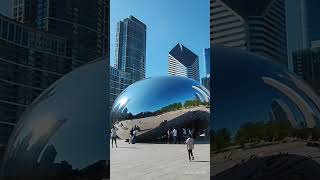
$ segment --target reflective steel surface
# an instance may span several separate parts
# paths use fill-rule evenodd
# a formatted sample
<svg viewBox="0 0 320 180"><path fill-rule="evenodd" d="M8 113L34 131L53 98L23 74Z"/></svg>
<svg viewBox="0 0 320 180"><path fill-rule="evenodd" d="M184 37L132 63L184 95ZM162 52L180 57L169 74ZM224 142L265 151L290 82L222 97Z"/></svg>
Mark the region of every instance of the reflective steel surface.
<svg viewBox="0 0 320 180"><path fill-rule="evenodd" d="M320 132L319 126L320 110L320 100L318 95L302 80L290 72L283 66L269 59L240 50L223 47L212 47L213 67L211 94L213 94L211 110L211 178L215 180L264 179L312 179L320 177L320 158L319 144Z"/></svg>
<svg viewBox="0 0 320 180"><path fill-rule="evenodd" d="M5 157L2 170L2 176L3 180L16 179L49 179L62 180L66 179L71 180L79 179L84 180L106 178L109 174L109 143L108 139L109 119L108 101L106 93L108 85L107 76L107 65L105 60L99 60L86 65L79 68L66 75L51 86L39 96L25 112L17 125L11 137Z"/></svg>
<svg viewBox="0 0 320 180"><path fill-rule="evenodd" d="M126 89L119 95L114 104L111 111L111 119L113 124L117 129L117 135L122 139L129 139L130 129L138 130L137 141L153 141L166 134L168 129L192 126L199 133L208 127L209 121L209 109L210 94L207 89L194 80L179 76L162 76L158 77L148 78L137 82L133 84Z"/></svg>

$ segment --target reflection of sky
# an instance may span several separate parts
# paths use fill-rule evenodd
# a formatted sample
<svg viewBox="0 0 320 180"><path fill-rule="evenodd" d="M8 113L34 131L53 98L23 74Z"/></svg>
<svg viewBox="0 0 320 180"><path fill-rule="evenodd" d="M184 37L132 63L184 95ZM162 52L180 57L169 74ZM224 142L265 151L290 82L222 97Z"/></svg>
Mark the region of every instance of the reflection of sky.
<svg viewBox="0 0 320 180"><path fill-rule="evenodd" d="M271 104L273 100L280 99L286 103L293 112L298 123L302 121L302 116L296 105L286 96L276 89L264 83L261 78L264 76L273 78L286 84L297 92L313 107L315 107L308 98L289 81L288 75L282 67L278 66L272 61L260 60L254 56L251 57L244 54L239 54L239 52L230 52L230 47L227 53L226 49L216 48L213 55L215 60L213 68L214 78L211 80L214 87L211 93L212 94L213 110L212 115L213 119L211 127L215 129L226 127L233 131L246 122L255 121L265 121L269 120L269 112L271 109Z"/></svg>
<svg viewBox="0 0 320 180"><path fill-rule="evenodd" d="M187 100L191 100L195 98L196 91L191 87L198 84L192 80L185 78L179 77L167 76L165 77L156 77L137 82L137 83L127 88L125 93L124 93L117 99L121 102L123 98L127 98L128 100L126 107L128 111L135 115L139 113L148 111L153 112L171 104L181 102L182 104Z"/></svg>

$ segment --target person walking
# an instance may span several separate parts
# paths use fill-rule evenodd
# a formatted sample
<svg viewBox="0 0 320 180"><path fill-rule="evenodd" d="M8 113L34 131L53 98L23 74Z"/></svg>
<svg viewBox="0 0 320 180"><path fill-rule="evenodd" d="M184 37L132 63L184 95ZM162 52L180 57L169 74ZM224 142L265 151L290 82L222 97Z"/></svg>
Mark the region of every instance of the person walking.
<svg viewBox="0 0 320 180"><path fill-rule="evenodd" d="M112 146L113 149L113 143L114 141L117 149L117 144L116 139L117 135L116 132L116 128L113 126L111 130Z"/></svg>
<svg viewBox="0 0 320 180"><path fill-rule="evenodd" d="M177 141L177 137L178 133L176 128L174 128L173 131L173 141L175 145Z"/></svg>
<svg viewBox="0 0 320 180"><path fill-rule="evenodd" d="M194 148L194 140L190 134L189 137L186 141L188 153L189 159L191 163L191 157L193 161L194 160L194 156L192 151Z"/></svg>

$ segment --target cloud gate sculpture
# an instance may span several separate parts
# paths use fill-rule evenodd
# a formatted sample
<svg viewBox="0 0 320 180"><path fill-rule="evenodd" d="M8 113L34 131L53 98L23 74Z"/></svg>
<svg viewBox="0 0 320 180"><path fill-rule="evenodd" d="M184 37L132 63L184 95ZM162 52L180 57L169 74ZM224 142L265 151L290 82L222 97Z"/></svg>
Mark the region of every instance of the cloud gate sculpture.
<svg viewBox="0 0 320 180"><path fill-rule="evenodd" d="M81 67L64 76L43 92L30 106L22 116L15 128L9 143L1 171L1 180L43 179L56 180L101 179L105 178L109 176L109 142L108 138L109 120L108 101L106 96L108 84L107 75L108 70L105 60L100 60L88 64Z"/></svg>
<svg viewBox="0 0 320 180"><path fill-rule="evenodd" d="M320 145L319 141L320 135L320 98L303 80L287 70L285 66L281 65L274 61L245 51L231 48L217 46L212 48L213 66L212 84L211 92L213 96L211 114L211 178L217 180L272 179L314 179L311 177L320 177L319 150Z"/></svg>
<svg viewBox="0 0 320 180"><path fill-rule="evenodd" d="M197 82L191 79L179 76L163 76L144 79L133 84L127 88L119 95L114 104L111 111L111 116L112 124L116 127L118 136L122 139L128 139L131 129L139 131L136 137L137 141L154 141L165 135L168 129L176 128L180 129L183 127L191 127L195 129L195 135L208 128L210 111L209 103L210 99L210 94L208 90Z"/></svg>

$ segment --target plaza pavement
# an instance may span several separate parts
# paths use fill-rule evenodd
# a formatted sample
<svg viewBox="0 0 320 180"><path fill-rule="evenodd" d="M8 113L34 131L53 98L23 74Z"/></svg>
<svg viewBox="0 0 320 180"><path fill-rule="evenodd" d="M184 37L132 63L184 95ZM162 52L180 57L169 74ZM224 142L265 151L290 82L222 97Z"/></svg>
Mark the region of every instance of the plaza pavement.
<svg viewBox="0 0 320 180"><path fill-rule="evenodd" d="M118 148L111 148L111 141L110 144L110 179L115 180L151 180L155 179L168 180L210 180L210 144L195 144L194 154L195 158L192 162L189 161L186 146L185 144L151 144L143 143L129 144L123 140L117 139Z"/></svg>

